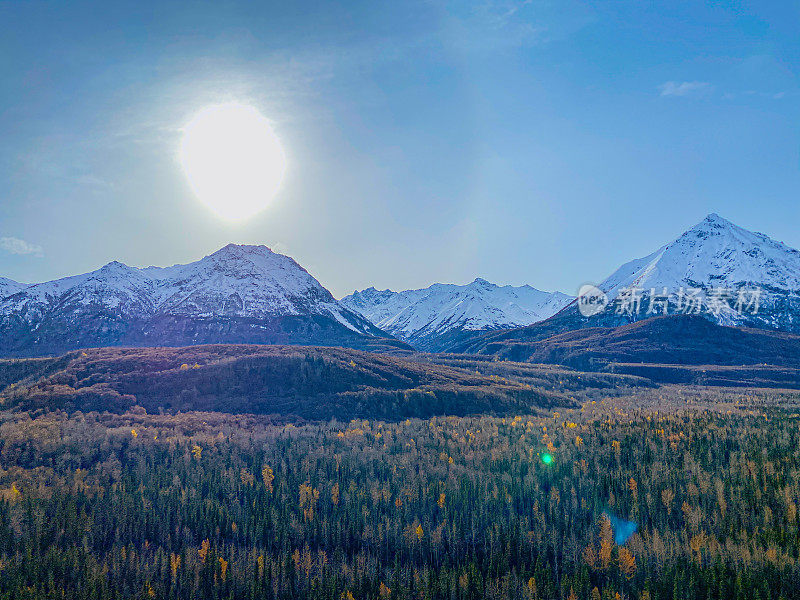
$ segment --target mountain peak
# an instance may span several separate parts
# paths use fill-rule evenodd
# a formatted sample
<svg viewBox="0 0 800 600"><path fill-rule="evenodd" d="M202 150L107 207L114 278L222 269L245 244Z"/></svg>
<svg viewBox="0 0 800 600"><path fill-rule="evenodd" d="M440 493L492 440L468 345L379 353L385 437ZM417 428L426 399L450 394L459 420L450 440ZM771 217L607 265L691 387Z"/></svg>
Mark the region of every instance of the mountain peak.
<svg viewBox="0 0 800 600"><path fill-rule="evenodd" d="M229 243L213 253L209 256L234 256L238 257L259 255L266 256L275 254L270 248L265 245L253 245Z"/></svg>
<svg viewBox="0 0 800 600"><path fill-rule="evenodd" d="M699 223L690 229L689 231L716 229L740 229L735 224L716 213L710 213Z"/></svg>
<svg viewBox="0 0 800 600"><path fill-rule="evenodd" d="M669 294L676 294L682 289L718 290L722 289L735 290L745 287L757 287L765 291L762 306L772 302L767 293L795 294L800 287L800 252L770 238L763 234L750 231L734 224L715 213L711 213L702 221L650 255L628 262L599 285L613 300L623 289L667 289Z"/></svg>
<svg viewBox="0 0 800 600"><path fill-rule="evenodd" d="M717 213L713 212L706 216L704 220L707 222L726 223L731 223L722 217Z"/></svg>
<svg viewBox="0 0 800 600"><path fill-rule="evenodd" d="M475 285L483 287L496 287L495 284L490 283L490 282L480 277L476 277L472 283L472 285Z"/></svg>
<svg viewBox="0 0 800 600"><path fill-rule="evenodd" d="M105 274L112 273L126 273L137 270L119 261L114 260L101 267L100 272Z"/></svg>

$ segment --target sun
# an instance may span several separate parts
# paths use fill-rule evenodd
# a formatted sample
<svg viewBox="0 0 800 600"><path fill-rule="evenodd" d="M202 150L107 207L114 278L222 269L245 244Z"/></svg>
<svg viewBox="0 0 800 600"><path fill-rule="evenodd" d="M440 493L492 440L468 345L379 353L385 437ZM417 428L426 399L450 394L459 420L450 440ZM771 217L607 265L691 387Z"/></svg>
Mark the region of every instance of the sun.
<svg viewBox="0 0 800 600"><path fill-rule="evenodd" d="M286 165L286 158L280 143L268 120L253 106L236 103L225 103L205 107L192 117L184 128L180 148L180 160L191 187L198 199L223 218L232 221L239 221L249 218L263 209L276 194L282 182Z"/></svg>

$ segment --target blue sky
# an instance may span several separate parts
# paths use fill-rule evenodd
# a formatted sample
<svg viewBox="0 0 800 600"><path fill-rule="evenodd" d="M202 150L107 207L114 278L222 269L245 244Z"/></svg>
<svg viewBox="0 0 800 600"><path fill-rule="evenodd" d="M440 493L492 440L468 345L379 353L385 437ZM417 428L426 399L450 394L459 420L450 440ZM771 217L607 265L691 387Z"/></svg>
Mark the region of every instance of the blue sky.
<svg viewBox="0 0 800 600"><path fill-rule="evenodd" d="M800 248L800 6L795 2L634 2L512 1L450 2L428 0L419 2L0 2L0 276L31 282L87 271L115 259L137 266L193 261L229 242L263 243L292 256L338 296L370 285L401 290L438 281L464 283L480 276L493 281L575 292L581 283L602 279L627 260L647 254L712 212ZM181 128L203 106L230 100L253 104L273 122L289 160L282 190L266 210L242 225L223 222L194 198L176 158Z"/></svg>

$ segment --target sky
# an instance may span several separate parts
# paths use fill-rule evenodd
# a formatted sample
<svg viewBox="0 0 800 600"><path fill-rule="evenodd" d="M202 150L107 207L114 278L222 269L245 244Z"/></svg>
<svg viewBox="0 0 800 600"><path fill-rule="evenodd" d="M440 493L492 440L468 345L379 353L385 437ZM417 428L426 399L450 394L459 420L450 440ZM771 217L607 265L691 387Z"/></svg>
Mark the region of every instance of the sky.
<svg viewBox="0 0 800 600"><path fill-rule="evenodd" d="M466 283L479 276L493 282L575 293L582 283L600 281L623 263L651 252L712 213L796 247L800 246L800 10L798 2L598 1L551 0L270 2L0 2L0 276L31 283L93 270L114 259L136 267L191 262L231 242L267 245L296 259L338 297L368 286L401 290L443 282ZM183 126L201 109L224 101L252 105L270 120L287 156L287 173L277 195L260 214L242 223L225 222L195 198L177 157Z"/></svg>

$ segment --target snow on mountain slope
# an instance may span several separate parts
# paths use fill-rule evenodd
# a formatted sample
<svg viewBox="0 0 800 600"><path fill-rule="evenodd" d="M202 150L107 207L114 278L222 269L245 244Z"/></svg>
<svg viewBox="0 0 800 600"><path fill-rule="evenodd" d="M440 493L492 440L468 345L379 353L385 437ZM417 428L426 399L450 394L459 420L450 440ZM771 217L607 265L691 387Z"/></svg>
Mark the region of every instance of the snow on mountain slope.
<svg viewBox="0 0 800 600"><path fill-rule="evenodd" d="M22 290L27 287L25 284L22 284L7 278L0 277L0 299L9 296L18 292Z"/></svg>
<svg viewBox="0 0 800 600"><path fill-rule="evenodd" d="M418 344L422 348L437 349L436 338L454 331L473 331L512 328L531 324L549 317L574 299L560 292L544 292L528 286L498 286L479 278L467 285L436 284L424 289L395 292L388 290L381 291L371 288L349 295L342 300L343 304L363 315L380 328L403 340Z"/></svg>
<svg viewBox="0 0 800 600"><path fill-rule="evenodd" d="M152 280L160 313L178 315L223 315L262 318L272 316L311 314L331 316L353 331L365 333L364 322L339 304L321 284L290 257L275 253L265 246L242 246L231 244L195 263L164 268L148 267L141 272Z"/></svg>
<svg viewBox="0 0 800 600"><path fill-rule="evenodd" d="M0 337L6 352L25 352L30 344L61 351L65 348L93 345L146 344L179 345L225 341L229 343L291 343L342 344L352 337L386 336L361 315L340 304L316 279L289 257L275 253L265 246L238 246L232 244L196 262L168 267L133 268L116 261L92 272L25 287L15 294L0 299Z"/></svg>
<svg viewBox="0 0 800 600"><path fill-rule="evenodd" d="M112 262L97 270L92 272L28 286L22 292L10 297L0 300L0 318L16 315L28 322L34 322L46 316L49 312L70 307L75 308L92 306L101 306L107 309L115 310L124 315L147 313L153 311L153 301L148 295L151 289L150 281L136 269L117 262Z"/></svg>
<svg viewBox="0 0 800 600"><path fill-rule="evenodd" d="M614 298L622 287L636 287L644 289L666 287L672 291L682 286L706 289L714 287L736 288L747 285L757 285L765 288L800 291L800 252L759 233L752 232L737 226L716 214L710 214L704 220L652 254L625 264L598 286Z"/></svg>
<svg viewBox="0 0 800 600"><path fill-rule="evenodd" d="M640 290L644 298L641 306L646 307L653 291L663 297L665 288L672 311L680 305L679 296L689 290L699 290L700 305L697 311L720 324L765 327L794 331L800 329L800 252L762 234L748 231L715 214L710 214L704 220L652 254L625 264L599 285L613 303L616 298L618 307L624 291L630 295L630 290ZM757 290L758 300L743 311L736 308L740 290ZM728 295L724 303L710 304L719 293ZM747 303L756 297L748 292Z"/></svg>
<svg viewBox="0 0 800 600"><path fill-rule="evenodd" d="M29 320L39 318L47 311L64 304L102 307L128 315L147 316L157 313L200 317L229 316L259 318L289 315L312 314L331 316L353 331L365 333L364 321L340 305L326 289L291 258L273 252L265 246L239 246L231 244L197 262L169 267L134 268L115 261L93 272L33 285L25 289L23 294L0 301L0 315L23 312Z"/></svg>

